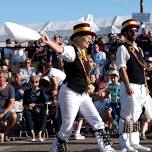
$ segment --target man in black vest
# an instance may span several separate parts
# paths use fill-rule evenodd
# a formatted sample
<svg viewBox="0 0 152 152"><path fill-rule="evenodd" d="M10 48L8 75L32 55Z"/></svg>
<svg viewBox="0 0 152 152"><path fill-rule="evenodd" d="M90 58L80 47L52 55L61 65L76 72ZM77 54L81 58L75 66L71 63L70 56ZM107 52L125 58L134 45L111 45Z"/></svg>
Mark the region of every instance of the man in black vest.
<svg viewBox="0 0 152 152"><path fill-rule="evenodd" d="M146 84L145 79L145 70L144 72L145 67L144 66L143 53L141 49L137 47L137 45L135 42L137 36L138 28L139 30L139 25L137 21L133 19L125 20L122 24L122 29L121 33L126 37L126 42L118 48L116 58L117 65L120 73L121 79L122 81L120 91L121 89L121 98L120 100L121 104L121 108L119 124L119 140L120 146L123 152L129 151L130 152L147 151L151 151L151 149L143 146L139 144L139 134L140 124L138 120L142 112L142 107L145 106L146 98L147 94L145 84Z"/></svg>
<svg viewBox="0 0 152 152"><path fill-rule="evenodd" d="M55 138L51 147L50 152L69 152L67 145L68 138L70 137L72 131L73 123L78 112L80 110L81 113L94 129L97 140L98 146L99 144L100 151L104 152L115 151L111 146L111 142L104 130L104 123L98 113L92 101L92 100L87 92L87 88L90 83L87 69L86 65L87 61L86 55L86 51L88 47L92 40L92 37L95 36L95 33L91 31L90 24L86 23L81 23L74 26L74 33L71 37L72 45L66 46L60 46L55 43L51 40L45 35L41 38L41 42L46 44L60 56L64 61L64 70L66 74L66 79L60 89L59 96L58 98L61 110L62 120L62 124L60 129Z"/></svg>

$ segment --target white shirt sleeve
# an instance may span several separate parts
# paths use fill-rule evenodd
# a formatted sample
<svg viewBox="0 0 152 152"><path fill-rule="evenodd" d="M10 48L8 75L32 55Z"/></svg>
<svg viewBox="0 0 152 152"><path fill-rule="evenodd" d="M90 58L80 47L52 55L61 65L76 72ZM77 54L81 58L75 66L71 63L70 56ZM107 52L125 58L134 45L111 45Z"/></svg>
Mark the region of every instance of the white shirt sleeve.
<svg viewBox="0 0 152 152"><path fill-rule="evenodd" d="M127 68L127 64L126 66L128 59L129 61L130 55L127 49L123 44L122 46L120 46L117 50L116 58L116 62L118 69L118 70L122 67L123 67Z"/></svg>
<svg viewBox="0 0 152 152"><path fill-rule="evenodd" d="M59 57L67 62L73 62L75 60L76 56L75 51L73 46L67 45L68 46L63 46L64 50L65 51L61 54L59 54Z"/></svg>

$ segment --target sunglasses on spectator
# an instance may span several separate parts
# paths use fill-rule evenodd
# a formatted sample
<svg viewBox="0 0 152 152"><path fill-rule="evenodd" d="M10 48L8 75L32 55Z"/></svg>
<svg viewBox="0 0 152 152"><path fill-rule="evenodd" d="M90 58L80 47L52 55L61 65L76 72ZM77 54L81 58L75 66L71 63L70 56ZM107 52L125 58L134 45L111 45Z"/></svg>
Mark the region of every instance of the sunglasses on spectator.
<svg viewBox="0 0 152 152"><path fill-rule="evenodd" d="M39 83L39 81L31 81L32 84L37 83Z"/></svg>

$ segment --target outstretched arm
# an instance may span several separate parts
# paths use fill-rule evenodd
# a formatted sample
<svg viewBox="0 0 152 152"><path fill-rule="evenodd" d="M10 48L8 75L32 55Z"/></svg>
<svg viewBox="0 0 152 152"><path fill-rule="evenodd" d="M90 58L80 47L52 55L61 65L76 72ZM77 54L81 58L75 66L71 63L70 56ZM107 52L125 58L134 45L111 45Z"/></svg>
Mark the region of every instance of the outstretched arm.
<svg viewBox="0 0 152 152"><path fill-rule="evenodd" d="M45 33L40 39L39 42L45 44L47 44L51 49L57 53L61 54L62 53L64 52L64 49L62 45L59 45L50 39L49 38Z"/></svg>

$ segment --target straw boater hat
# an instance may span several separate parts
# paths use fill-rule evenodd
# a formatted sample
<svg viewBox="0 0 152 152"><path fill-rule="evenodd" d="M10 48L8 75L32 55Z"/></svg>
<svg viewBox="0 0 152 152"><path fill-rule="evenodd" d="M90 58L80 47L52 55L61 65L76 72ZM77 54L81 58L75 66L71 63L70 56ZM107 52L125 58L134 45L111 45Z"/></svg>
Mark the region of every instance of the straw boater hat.
<svg viewBox="0 0 152 152"><path fill-rule="evenodd" d="M134 27L138 29L139 29L140 26L138 22L134 19L129 19L125 21L122 23L122 28L121 32L122 34L130 28Z"/></svg>
<svg viewBox="0 0 152 152"><path fill-rule="evenodd" d="M73 41L74 37L80 35L80 36L83 35L87 35L96 36L96 35L92 30L91 32L90 24L88 23L82 23L75 25L73 28L74 32L70 39Z"/></svg>
<svg viewBox="0 0 152 152"><path fill-rule="evenodd" d="M152 62L152 57L149 57L147 60L147 61Z"/></svg>

